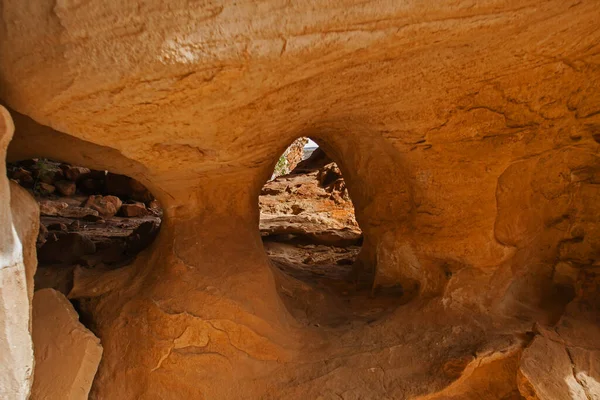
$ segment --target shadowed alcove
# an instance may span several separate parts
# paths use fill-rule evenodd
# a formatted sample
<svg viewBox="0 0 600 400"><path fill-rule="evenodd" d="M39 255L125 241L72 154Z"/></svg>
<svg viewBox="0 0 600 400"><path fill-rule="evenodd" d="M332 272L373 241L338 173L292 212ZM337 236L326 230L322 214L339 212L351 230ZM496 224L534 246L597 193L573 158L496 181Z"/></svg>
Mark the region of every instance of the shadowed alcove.
<svg viewBox="0 0 600 400"><path fill-rule="evenodd" d="M314 139L300 137L290 144L277 160L272 176L264 185L259 196L260 218L260 230L265 250L275 271L279 293L288 309L296 319L307 325L337 327L342 326L352 321L372 322L409 300L401 284L383 286L375 284L375 265L367 257L359 258L365 235L355 217L355 206L340 167Z"/></svg>

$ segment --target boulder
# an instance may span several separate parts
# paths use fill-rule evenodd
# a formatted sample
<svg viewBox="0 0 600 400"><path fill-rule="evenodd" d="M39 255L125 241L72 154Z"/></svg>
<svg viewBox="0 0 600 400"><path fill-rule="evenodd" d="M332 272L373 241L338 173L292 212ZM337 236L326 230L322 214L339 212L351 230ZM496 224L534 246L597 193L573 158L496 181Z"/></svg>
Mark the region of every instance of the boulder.
<svg viewBox="0 0 600 400"><path fill-rule="evenodd" d="M30 329L30 304L33 293L33 278L37 265L35 244L38 233L39 215L34 200L26 191L14 182L10 182L10 192L4 188L0 179L0 201L4 193L9 194L10 200L3 204L10 205L9 211L12 215L12 222L3 226L13 233L7 237L0 227L0 399L26 399L30 389L33 365L33 352ZM0 205L0 218L5 213ZM2 128L0 119L0 140ZM0 118L2 110L0 106Z"/></svg>
<svg viewBox="0 0 600 400"><path fill-rule="evenodd" d="M85 204L85 206L94 210L98 211L99 214L105 217L110 217L115 215L120 209L122 205L122 201L118 197L110 195L106 196L97 195L93 195L88 198Z"/></svg>
<svg viewBox="0 0 600 400"><path fill-rule="evenodd" d="M39 229L39 212L35 201L27 191L14 182L7 179L5 159L7 146L13 134L14 126L11 117L4 107L0 106L0 399L27 399L29 395L33 370L33 351L30 327L31 321L30 307L33 294L33 277L37 267L35 244Z"/></svg>
<svg viewBox="0 0 600 400"><path fill-rule="evenodd" d="M33 184L34 180L34 179L31 172L23 168L19 167L12 172L11 177L13 179L17 180L21 185L22 186L29 187Z"/></svg>
<svg viewBox="0 0 600 400"><path fill-rule="evenodd" d="M90 174L91 170L88 168L82 167L63 164L61 167L66 178L74 182L76 182L80 180L84 177Z"/></svg>
<svg viewBox="0 0 600 400"><path fill-rule="evenodd" d="M33 341L35 353L35 370L31 396L31 400L86 400L103 353L103 349L98 338L79 322L79 318L70 301L61 293L53 289L48 288L37 291L34 296L33 303Z"/></svg>
<svg viewBox="0 0 600 400"><path fill-rule="evenodd" d="M120 215L126 217L141 217L149 215L150 213L143 203L136 202L129 204L123 204L120 209Z"/></svg>
<svg viewBox="0 0 600 400"><path fill-rule="evenodd" d="M74 195L76 191L76 184L72 181L62 180L54 182L54 185L57 189L60 194L68 197Z"/></svg>
<svg viewBox="0 0 600 400"><path fill-rule="evenodd" d="M31 168L31 169L36 180L43 183L52 184L57 180L64 179L63 171L59 168L57 163L44 159L39 159Z"/></svg>

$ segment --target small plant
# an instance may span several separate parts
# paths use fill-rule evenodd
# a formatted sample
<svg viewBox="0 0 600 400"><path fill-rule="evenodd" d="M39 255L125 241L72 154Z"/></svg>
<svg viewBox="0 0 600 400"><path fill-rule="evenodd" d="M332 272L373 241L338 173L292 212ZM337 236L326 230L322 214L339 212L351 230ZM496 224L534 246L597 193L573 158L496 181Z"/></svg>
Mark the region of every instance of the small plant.
<svg viewBox="0 0 600 400"><path fill-rule="evenodd" d="M40 185L45 177L51 178L53 173L50 162L47 159L41 158L36 161L36 162L32 168L37 171L36 178L33 185L33 191L36 195L40 195L45 194Z"/></svg>
<svg viewBox="0 0 600 400"><path fill-rule="evenodd" d="M286 156L285 158L285 153L280 156L280 157L277 162L275 167L274 170L273 178L277 177L278 176L284 175L288 173L288 162Z"/></svg>

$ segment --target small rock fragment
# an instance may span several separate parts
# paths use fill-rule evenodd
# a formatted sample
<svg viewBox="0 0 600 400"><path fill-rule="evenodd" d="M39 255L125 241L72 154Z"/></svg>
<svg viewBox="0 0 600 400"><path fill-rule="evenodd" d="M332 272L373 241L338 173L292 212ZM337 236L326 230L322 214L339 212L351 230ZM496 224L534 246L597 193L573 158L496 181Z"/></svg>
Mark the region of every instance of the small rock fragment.
<svg viewBox="0 0 600 400"><path fill-rule="evenodd" d="M127 217L140 217L149 215L149 211L146 208L144 204L139 202L136 202L132 204L123 204L120 209L120 215Z"/></svg>
<svg viewBox="0 0 600 400"><path fill-rule="evenodd" d="M68 229L71 231L77 231L81 229L81 225L80 221L76 220L69 225Z"/></svg>
<svg viewBox="0 0 600 400"><path fill-rule="evenodd" d="M38 236L36 244L39 247L45 243L47 239L47 237L49 233L47 228L41 223L40 222Z"/></svg>
<svg viewBox="0 0 600 400"><path fill-rule="evenodd" d="M46 200L40 200L38 204L39 204L40 211L41 215L52 216L57 216L61 210L63 210L69 207L67 203L58 201Z"/></svg>
<svg viewBox="0 0 600 400"><path fill-rule="evenodd" d="M58 215L67 218L80 218L84 219L88 218L92 218L92 220L96 220L100 218L97 211L90 208L84 207L69 207L58 211Z"/></svg>
<svg viewBox="0 0 600 400"><path fill-rule="evenodd" d="M37 186L39 191L44 194L52 194L56 190L54 186L50 184L43 182L39 182Z"/></svg>
<svg viewBox="0 0 600 400"><path fill-rule="evenodd" d="M34 179L30 171L27 170L23 168L17 168L12 174L12 179L14 179L18 180L21 185L24 186L29 186L33 183Z"/></svg>

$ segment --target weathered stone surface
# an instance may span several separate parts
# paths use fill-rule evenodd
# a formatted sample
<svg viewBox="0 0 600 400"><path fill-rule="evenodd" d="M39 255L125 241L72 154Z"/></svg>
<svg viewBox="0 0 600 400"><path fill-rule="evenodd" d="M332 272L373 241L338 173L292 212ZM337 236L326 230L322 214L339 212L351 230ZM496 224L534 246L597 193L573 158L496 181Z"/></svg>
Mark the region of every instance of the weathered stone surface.
<svg viewBox="0 0 600 400"><path fill-rule="evenodd" d="M59 216L71 218L84 218L88 216L96 217L100 216L97 210L87 207L83 207L71 206L67 203L63 201L43 200L38 201L41 215L48 216ZM110 207L110 211L114 210L114 206L112 203L106 207Z"/></svg>
<svg viewBox="0 0 600 400"><path fill-rule="evenodd" d="M46 215L50 216L59 215L60 212L70 206L69 204L59 201L46 200L42 200L38 202L41 215Z"/></svg>
<svg viewBox="0 0 600 400"><path fill-rule="evenodd" d="M307 138L302 137L297 139L288 146L284 152L278 160L273 173L272 179L276 177L290 173L302 160L304 155L304 145L308 142Z"/></svg>
<svg viewBox="0 0 600 400"><path fill-rule="evenodd" d="M100 219L98 211L92 209L87 207L77 207L69 206L68 208L62 209L58 211L57 215L62 217L73 218L80 218L84 219L90 217L94 220ZM53 215L52 213L48 215Z"/></svg>
<svg viewBox="0 0 600 400"><path fill-rule="evenodd" d="M79 400L87 399L95 375L102 356L102 347L99 339L79 322L77 314L68 299L62 294L52 289L43 289L35 292L33 300L33 339L35 354L35 372L32 390L31 399L58 400L68 399Z"/></svg>
<svg viewBox="0 0 600 400"><path fill-rule="evenodd" d="M91 173L91 170L88 168L77 166L67 165L62 166L64 173L65 177L70 180L75 182L80 180Z"/></svg>
<svg viewBox="0 0 600 400"><path fill-rule="evenodd" d="M57 188L61 195L66 196L71 196L75 194L76 190L76 185L74 182L68 181L56 181L53 185Z"/></svg>
<svg viewBox="0 0 600 400"><path fill-rule="evenodd" d="M1 161L0 166L0 398L24 400L29 397L33 368L33 351L30 328L31 311L30 306L33 293L33 277L36 268L35 245L38 233L39 213L36 203L26 191L13 182L9 183L6 174L5 163ZM0 159L4 160L6 148L13 133L12 121L7 111L0 105Z"/></svg>
<svg viewBox="0 0 600 400"><path fill-rule="evenodd" d="M534 322L554 327L574 297L593 311L598 303L598 171L600 80L597 51L600 10L594 1L487 0L476 2L334 2L316 7L311 2L259 3L155 2L98 4L94 2L4 2L0 26L0 98L16 111L17 133L9 152L15 160L43 156L130 176L147 186L165 208L165 223L150 249L127 268L76 291L105 345L105 355L90 394L95 399L194 398L227 399L252 398L414 398L441 395L459 381L467 384L446 397L468 398L467 369L474 355L491 346L490 355L502 351L498 337L526 337ZM374 271L376 287L412 289L416 296L379 318L354 319L352 307L341 326L304 325L283 305L276 269L272 269L260 243L257 197L281 153L296 137L313 137L336 162L343 174L364 239L358 259L362 269ZM566 262L581 271L571 290L554 266ZM490 399L506 397L515 381L477 392ZM297 283L294 299L307 305L320 299L301 296L302 286ZM485 387L485 372L476 379Z"/></svg>
<svg viewBox="0 0 600 400"><path fill-rule="evenodd" d="M46 195L48 195L54 193L56 189L55 186L52 185L47 183L41 182L39 182L37 187L40 192Z"/></svg>
<svg viewBox="0 0 600 400"><path fill-rule="evenodd" d="M120 214L125 217L137 217L149 215L149 211L148 211L143 203L138 202L131 204L123 204L120 209Z"/></svg>
<svg viewBox="0 0 600 400"><path fill-rule="evenodd" d="M122 205L122 201L118 197L110 195L106 196L96 195L91 195L85 203L85 207L92 209L98 212L101 216L108 217L114 216L120 209Z"/></svg>
<svg viewBox="0 0 600 400"><path fill-rule="evenodd" d="M539 334L525 350L519 364L519 388L522 395L529 400L547 399L552 400L562 400L579 399L583 400L600 399L600 341L599 337L600 329L596 321L583 320L567 314L558 324L557 329L550 329L540 328ZM571 308L578 307L576 302ZM590 317L589 310L586 316Z"/></svg>

